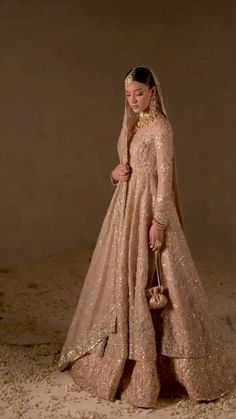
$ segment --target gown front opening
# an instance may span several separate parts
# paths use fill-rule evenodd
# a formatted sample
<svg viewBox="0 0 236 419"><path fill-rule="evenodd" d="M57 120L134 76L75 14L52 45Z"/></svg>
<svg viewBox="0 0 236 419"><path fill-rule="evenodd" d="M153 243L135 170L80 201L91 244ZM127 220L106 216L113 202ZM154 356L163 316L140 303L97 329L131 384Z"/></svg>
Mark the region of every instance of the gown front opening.
<svg viewBox="0 0 236 419"><path fill-rule="evenodd" d="M134 116L126 103L123 125L118 142L118 153L121 164L129 161L132 171L128 182L118 182L101 228L79 299L60 358L59 369L69 368L74 380L78 385L92 394L112 401L116 395L129 404L142 407L155 407L161 387L171 394L182 391L194 400L215 400L233 388L235 384L235 376L231 361L225 353L220 332L188 247L183 229L180 198L178 191L172 127L166 113L158 79L152 71L157 88L156 98L159 110L157 118L147 126L139 129L130 140L130 128L134 122ZM160 312L149 309L145 291L153 282L155 268L154 255L148 244L148 233L154 217L165 225L165 243L160 256L163 278L163 285L168 288L169 302Z"/></svg>

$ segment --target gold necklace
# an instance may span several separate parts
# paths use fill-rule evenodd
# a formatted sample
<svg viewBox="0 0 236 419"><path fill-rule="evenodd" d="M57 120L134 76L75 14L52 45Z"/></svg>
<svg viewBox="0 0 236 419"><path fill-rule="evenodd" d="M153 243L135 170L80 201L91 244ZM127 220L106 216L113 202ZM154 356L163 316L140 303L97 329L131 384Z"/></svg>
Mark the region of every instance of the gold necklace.
<svg viewBox="0 0 236 419"><path fill-rule="evenodd" d="M137 122L135 124L134 129L134 133L136 133L139 129L144 127L148 125L155 120L158 115L158 113L156 110L153 112L140 112L139 115Z"/></svg>

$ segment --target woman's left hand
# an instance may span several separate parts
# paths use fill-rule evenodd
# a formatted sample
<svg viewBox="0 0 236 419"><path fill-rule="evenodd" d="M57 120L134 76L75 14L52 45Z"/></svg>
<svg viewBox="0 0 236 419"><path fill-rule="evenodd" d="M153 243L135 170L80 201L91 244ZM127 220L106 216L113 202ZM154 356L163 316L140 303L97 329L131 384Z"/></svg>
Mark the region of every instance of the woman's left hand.
<svg viewBox="0 0 236 419"><path fill-rule="evenodd" d="M154 251L158 250L163 246L164 242L164 230L158 229L156 225L154 224L152 224L149 230L149 245L152 251Z"/></svg>

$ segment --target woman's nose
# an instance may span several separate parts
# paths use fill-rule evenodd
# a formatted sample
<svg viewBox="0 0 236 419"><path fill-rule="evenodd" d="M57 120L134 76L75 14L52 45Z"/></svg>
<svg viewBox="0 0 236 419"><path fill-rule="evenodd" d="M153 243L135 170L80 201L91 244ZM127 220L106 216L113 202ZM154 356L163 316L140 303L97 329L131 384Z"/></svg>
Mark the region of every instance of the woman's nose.
<svg viewBox="0 0 236 419"><path fill-rule="evenodd" d="M131 96L131 100L132 104L135 104L137 101L135 96L133 96L132 98Z"/></svg>

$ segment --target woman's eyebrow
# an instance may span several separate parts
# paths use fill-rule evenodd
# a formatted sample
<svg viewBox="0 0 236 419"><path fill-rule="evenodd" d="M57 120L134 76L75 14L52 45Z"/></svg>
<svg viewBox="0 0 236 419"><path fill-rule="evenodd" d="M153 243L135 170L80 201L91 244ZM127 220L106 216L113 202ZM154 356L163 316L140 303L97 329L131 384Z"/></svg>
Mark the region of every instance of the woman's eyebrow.
<svg viewBox="0 0 236 419"><path fill-rule="evenodd" d="M138 89L134 89L134 91L141 90L142 92L142 88L136 88ZM130 92L126 90L127 94L128 93Z"/></svg>

